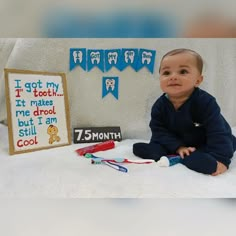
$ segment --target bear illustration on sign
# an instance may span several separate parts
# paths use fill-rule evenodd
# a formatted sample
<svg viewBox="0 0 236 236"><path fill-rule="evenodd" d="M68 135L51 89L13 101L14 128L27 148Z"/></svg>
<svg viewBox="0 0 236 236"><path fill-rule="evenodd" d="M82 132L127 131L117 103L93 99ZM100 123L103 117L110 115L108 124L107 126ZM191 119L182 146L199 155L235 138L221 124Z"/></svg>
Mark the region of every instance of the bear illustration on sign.
<svg viewBox="0 0 236 236"><path fill-rule="evenodd" d="M57 126L53 125L49 125L48 130L47 128L47 133L48 133L50 137L49 140L49 144L53 144L56 140L58 142L60 141L60 137L58 135L58 130Z"/></svg>

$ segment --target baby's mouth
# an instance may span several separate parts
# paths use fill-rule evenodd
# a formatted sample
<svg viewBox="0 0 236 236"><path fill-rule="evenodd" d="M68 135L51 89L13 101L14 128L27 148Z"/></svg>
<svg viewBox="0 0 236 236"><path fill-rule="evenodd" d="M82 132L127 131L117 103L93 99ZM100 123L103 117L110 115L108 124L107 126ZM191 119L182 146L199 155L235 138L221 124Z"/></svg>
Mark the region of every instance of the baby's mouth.
<svg viewBox="0 0 236 236"><path fill-rule="evenodd" d="M167 86L172 87L178 87L182 85L178 84L170 84Z"/></svg>

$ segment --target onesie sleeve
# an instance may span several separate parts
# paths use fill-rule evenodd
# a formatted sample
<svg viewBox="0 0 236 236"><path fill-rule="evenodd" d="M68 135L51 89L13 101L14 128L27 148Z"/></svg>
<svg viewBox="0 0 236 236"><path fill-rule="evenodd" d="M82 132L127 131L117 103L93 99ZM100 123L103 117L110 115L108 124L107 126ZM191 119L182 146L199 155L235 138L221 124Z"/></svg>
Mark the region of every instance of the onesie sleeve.
<svg viewBox="0 0 236 236"><path fill-rule="evenodd" d="M153 105L151 112L151 117L150 126L152 133L151 139L150 143L157 143L162 145L165 149L169 151L170 154L175 154L177 149L181 146L185 146L185 144L174 134L168 130L165 120L165 113L162 108L160 100L156 100L158 101Z"/></svg>
<svg viewBox="0 0 236 236"><path fill-rule="evenodd" d="M203 124L205 128L206 132L206 145L207 151L211 154L216 157L216 159L220 161L224 164L228 166L232 157L234 152L233 139L231 128L229 124L227 122L222 115L221 112L220 108L215 99L216 98L212 98L206 105L205 108L203 107L202 113L201 113L203 117Z"/></svg>

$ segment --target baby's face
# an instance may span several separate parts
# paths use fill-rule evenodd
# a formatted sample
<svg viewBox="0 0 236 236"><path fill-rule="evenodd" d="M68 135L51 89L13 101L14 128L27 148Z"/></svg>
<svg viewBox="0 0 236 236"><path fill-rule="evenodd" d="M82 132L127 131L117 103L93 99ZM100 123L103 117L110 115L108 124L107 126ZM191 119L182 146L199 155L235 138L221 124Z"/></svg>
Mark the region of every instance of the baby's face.
<svg viewBox="0 0 236 236"><path fill-rule="evenodd" d="M162 61L160 69L160 83L161 89L171 97L180 97L189 96L196 86L197 88L203 79L197 67L197 63L196 59L193 54L187 53L182 53L170 56L166 56Z"/></svg>

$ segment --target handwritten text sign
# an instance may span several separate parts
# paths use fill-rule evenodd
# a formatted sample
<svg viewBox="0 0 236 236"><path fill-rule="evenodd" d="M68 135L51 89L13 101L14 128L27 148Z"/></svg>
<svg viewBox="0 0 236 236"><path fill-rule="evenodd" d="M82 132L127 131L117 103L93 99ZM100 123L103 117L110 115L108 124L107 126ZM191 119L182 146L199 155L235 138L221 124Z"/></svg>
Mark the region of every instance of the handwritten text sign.
<svg viewBox="0 0 236 236"><path fill-rule="evenodd" d="M69 112L67 91L66 84L66 78L64 73L56 73L40 72L20 70L10 69L5 69L5 75L6 95L8 119L9 137L9 153L12 154L66 145L71 144L69 117Z"/></svg>

